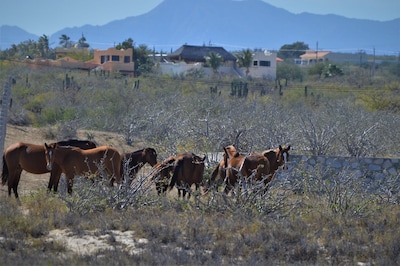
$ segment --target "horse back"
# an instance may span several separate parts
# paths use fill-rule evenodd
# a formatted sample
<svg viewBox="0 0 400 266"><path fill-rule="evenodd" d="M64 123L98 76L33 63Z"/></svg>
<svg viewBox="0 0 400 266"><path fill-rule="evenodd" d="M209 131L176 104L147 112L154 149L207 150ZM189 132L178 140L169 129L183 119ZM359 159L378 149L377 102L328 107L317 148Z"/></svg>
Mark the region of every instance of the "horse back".
<svg viewBox="0 0 400 266"><path fill-rule="evenodd" d="M35 174L43 174L49 172L46 167L45 151L43 145L39 145L21 142L18 142L11 145L5 150L4 155L4 160L7 165L9 170L21 168L28 172Z"/></svg>
<svg viewBox="0 0 400 266"><path fill-rule="evenodd" d="M268 159L270 166L270 171L271 173L277 170L279 166L278 167L277 158L278 160L277 155L278 151L274 150L267 150L262 152L262 155Z"/></svg>
<svg viewBox="0 0 400 266"><path fill-rule="evenodd" d="M260 177L261 174L268 175L270 172L270 165L268 159L262 155L250 155L245 157L243 164L242 171L244 176L250 176L254 170L255 171L257 172L257 177Z"/></svg>

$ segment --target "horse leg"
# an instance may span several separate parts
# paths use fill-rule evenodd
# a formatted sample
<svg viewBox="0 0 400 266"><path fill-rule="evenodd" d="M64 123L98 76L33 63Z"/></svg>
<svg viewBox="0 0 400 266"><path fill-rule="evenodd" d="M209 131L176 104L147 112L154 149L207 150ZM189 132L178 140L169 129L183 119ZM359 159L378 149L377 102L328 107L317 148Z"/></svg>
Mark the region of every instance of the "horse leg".
<svg viewBox="0 0 400 266"><path fill-rule="evenodd" d="M58 189L58 186L62 172L58 165L56 166L54 163L52 171L50 173L50 177L48 185L48 190L49 192L53 189L56 193Z"/></svg>
<svg viewBox="0 0 400 266"><path fill-rule="evenodd" d="M11 190L12 190L14 194L16 199L20 198L17 190L21 175L22 171L22 168L18 167L12 174L11 172L9 177L8 184L8 193L10 197L11 195Z"/></svg>
<svg viewBox="0 0 400 266"><path fill-rule="evenodd" d="M73 180L74 176L68 175L66 173L67 187L68 187L67 190L70 195L72 192Z"/></svg>

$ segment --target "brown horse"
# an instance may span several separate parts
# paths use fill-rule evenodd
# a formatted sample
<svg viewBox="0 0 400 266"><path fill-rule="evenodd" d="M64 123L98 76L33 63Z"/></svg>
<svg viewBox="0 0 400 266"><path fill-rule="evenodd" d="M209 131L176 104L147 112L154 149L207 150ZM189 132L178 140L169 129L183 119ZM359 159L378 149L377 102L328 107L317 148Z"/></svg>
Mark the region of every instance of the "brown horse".
<svg viewBox="0 0 400 266"><path fill-rule="evenodd" d="M125 153L121 155L121 175L123 176L126 174L132 181L136 176L137 172L147 163L151 165L153 167L157 162L157 154L155 150L155 149L149 147L147 148L142 149L129 153Z"/></svg>
<svg viewBox="0 0 400 266"><path fill-rule="evenodd" d="M261 154L269 160L270 165L270 169L271 179L274 177L275 173L278 169L279 167L283 166L283 170L288 170L287 163L289 160L289 155L290 145L286 146L283 146L279 145L279 147L274 149L270 149L262 152Z"/></svg>
<svg viewBox="0 0 400 266"><path fill-rule="evenodd" d="M172 172L173 174L175 163L175 156L171 156L166 159L160 163L156 163L153 167L152 180L154 180L156 187L156 188L158 195L164 194L167 190L169 183L171 175Z"/></svg>
<svg viewBox="0 0 400 266"><path fill-rule="evenodd" d="M269 167L266 166L267 162L256 153L248 156L240 155L233 146L229 146L225 147L224 159L216 166L212 172L209 184L208 185L209 187L218 180L225 180L226 185L225 192L230 190L237 180L238 169L241 167L239 163L243 163L242 168L244 165L244 163L248 164L252 161L257 160L261 160L262 164L258 164L259 166L264 165L256 171L265 176L264 183L266 184L270 182L273 178L278 168L283 165L283 169L287 170L287 164L286 164L289 160L289 154L290 146L280 146L277 148L264 151L261 153L264 157L268 159ZM234 158L230 165L229 174L226 173L226 169L228 166L229 157ZM250 167L245 167L242 171L245 170L254 169L256 168ZM247 173L242 173L245 178L251 172L247 171ZM260 176L255 179L260 180L261 176ZM269 173L265 171L269 168ZM248 158L245 162L244 158Z"/></svg>
<svg viewBox="0 0 400 266"><path fill-rule="evenodd" d="M268 159L262 155L254 154L250 154L252 155L245 156L245 158L241 168L239 170L244 179L245 182L258 181L256 182L263 181L265 186L271 181L272 177L270 169L270 164Z"/></svg>
<svg viewBox="0 0 400 266"><path fill-rule="evenodd" d="M50 172L50 176L48 187L50 191L53 187L55 192L57 191L59 179L61 174L61 169L55 164L51 172L46 167L45 150L43 146L29 143L18 142L11 145L4 151L3 156L2 183L4 186L8 182L8 193L11 197L11 191L13 191L16 198L20 197L17 190L21 175L23 170L33 174L44 174ZM72 139L58 142L62 145L81 147L83 149L88 149L96 147L96 144L90 141L86 140Z"/></svg>
<svg viewBox="0 0 400 266"><path fill-rule="evenodd" d="M115 148L107 146L103 146L88 150L83 150L79 148L72 147L60 146L54 143L54 144L44 144L45 150L47 169L51 170L56 163L61 169L61 170L66 176L68 188L68 193L72 193L73 180L75 175L95 174L95 175L104 173L104 169L110 177L111 182L110 185L113 185L115 177L117 183L121 183L121 176L120 172L121 162L121 156Z"/></svg>
<svg viewBox="0 0 400 266"><path fill-rule="evenodd" d="M225 191L227 190L229 191L236 182L236 177L232 176L238 174L238 170L242 164L245 156L238 153L236 149L232 144L228 146L224 147L224 151L223 158L217 166L214 169L211 174L210 178L207 185L206 192L212 187L218 190L219 184L226 183L229 188L225 187ZM227 175L228 161L232 159L229 169L229 173Z"/></svg>
<svg viewBox="0 0 400 266"><path fill-rule="evenodd" d="M191 196L190 189L194 183L197 191L201 183L202 183L205 166L205 162L206 156L202 158L198 156L193 153L186 152L178 155L175 157L175 161L174 172L169 186L171 190L176 184L178 191L178 197L180 197L182 191L182 196L184 199L188 191L188 199Z"/></svg>
<svg viewBox="0 0 400 266"><path fill-rule="evenodd" d="M221 171L225 173L224 181L225 179L225 187L224 191L227 195L228 194L230 190L234 187L238 179L239 175L243 175L241 172L246 156L239 154L236 149L233 145L228 145L230 146L224 147L224 158L223 158L225 169Z"/></svg>
<svg viewBox="0 0 400 266"><path fill-rule="evenodd" d="M68 140L60 141L56 143L57 145L62 146L70 146L79 148L85 150L96 148L97 146L93 141L85 140L74 139L70 139ZM54 192L57 192L60 178L61 176L61 170L59 166L57 165L53 165L53 169L51 171L48 187L48 191L51 191L52 187ZM42 144L41 146L43 149L43 154L44 152L44 148ZM57 174L52 174L55 173Z"/></svg>

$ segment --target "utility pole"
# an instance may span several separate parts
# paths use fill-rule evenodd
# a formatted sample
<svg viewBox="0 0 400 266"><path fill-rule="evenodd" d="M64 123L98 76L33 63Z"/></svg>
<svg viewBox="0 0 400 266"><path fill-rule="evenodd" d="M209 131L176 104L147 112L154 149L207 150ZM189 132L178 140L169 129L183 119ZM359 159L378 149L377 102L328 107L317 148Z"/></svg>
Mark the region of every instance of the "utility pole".
<svg viewBox="0 0 400 266"><path fill-rule="evenodd" d="M316 43L316 63L318 63L318 40Z"/></svg>
<svg viewBox="0 0 400 266"><path fill-rule="evenodd" d="M372 77L374 77L375 71L375 46L373 49L373 58L372 73Z"/></svg>

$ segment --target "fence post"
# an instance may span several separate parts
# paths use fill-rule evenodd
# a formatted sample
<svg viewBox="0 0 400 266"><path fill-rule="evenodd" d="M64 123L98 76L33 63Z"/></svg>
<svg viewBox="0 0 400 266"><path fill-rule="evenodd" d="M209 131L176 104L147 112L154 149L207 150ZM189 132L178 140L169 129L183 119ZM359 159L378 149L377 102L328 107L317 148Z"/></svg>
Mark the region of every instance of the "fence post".
<svg viewBox="0 0 400 266"><path fill-rule="evenodd" d="M8 81L5 86L4 89L2 99L1 111L0 118L0 150L3 154L6 135L6 131L8 118L8 112L10 104L11 97L12 77L9 77ZM2 169L3 164L3 160L0 159L0 169Z"/></svg>

